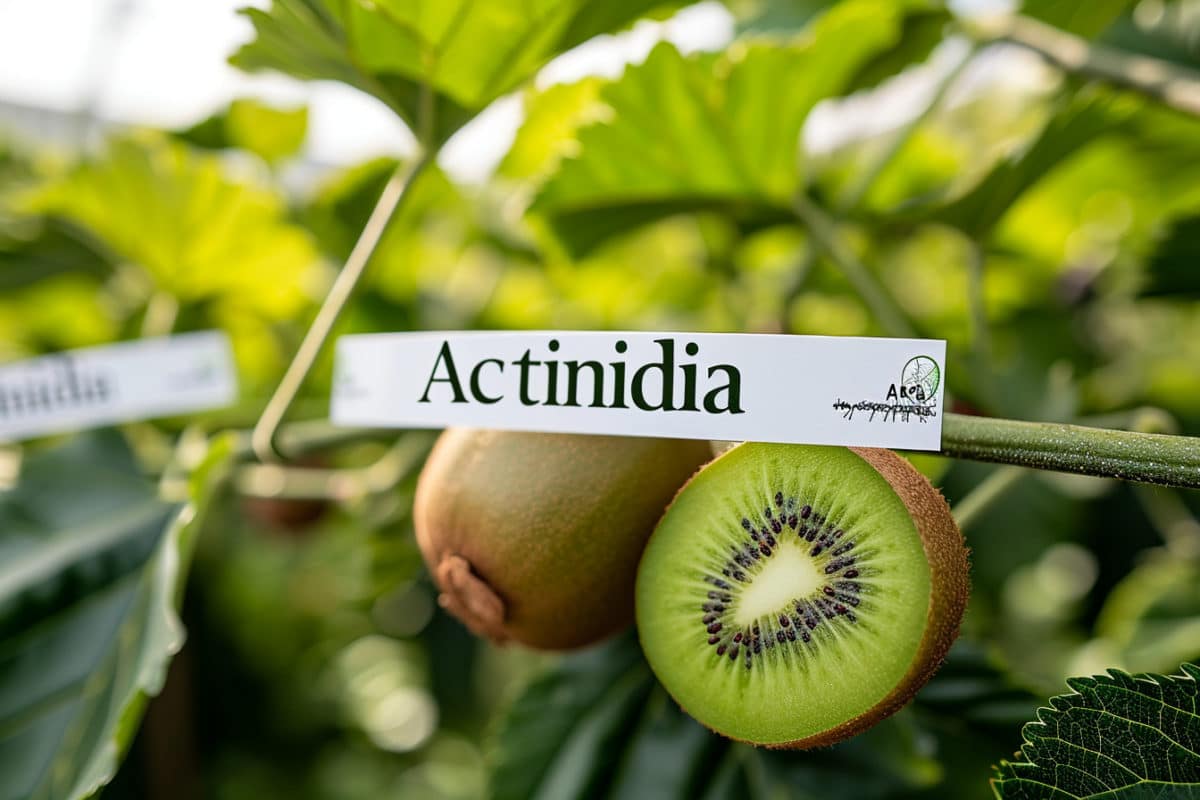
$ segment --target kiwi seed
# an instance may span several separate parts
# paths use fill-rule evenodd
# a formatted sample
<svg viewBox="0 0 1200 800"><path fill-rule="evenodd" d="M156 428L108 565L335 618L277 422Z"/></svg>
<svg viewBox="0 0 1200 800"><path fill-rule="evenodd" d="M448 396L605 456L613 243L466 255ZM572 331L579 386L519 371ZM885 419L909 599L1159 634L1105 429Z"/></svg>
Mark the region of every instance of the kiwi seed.
<svg viewBox="0 0 1200 800"><path fill-rule="evenodd" d="M413 509L418 546L441 592L439 603L476 633L498 642L513 640L542 649L566 649L590 644L628 625L633 620L633 589L638 561L647 538L678 488L712 455L707 441L516 432L453 428L442 433L420 476Z"/></svg>
<svg viewBox="0 0 1200 800"><path fill-rule="evenodd" d="M648 542L636 581L638 631L650 665L671 695L700 722L731 738L773 747L809 747L830 744L862 731L902 707L937 668L957 634L968 593L967 551L942 495L903 458L887 450L789 445L745 444L733 448L700 471L679 493Z"/></svg>

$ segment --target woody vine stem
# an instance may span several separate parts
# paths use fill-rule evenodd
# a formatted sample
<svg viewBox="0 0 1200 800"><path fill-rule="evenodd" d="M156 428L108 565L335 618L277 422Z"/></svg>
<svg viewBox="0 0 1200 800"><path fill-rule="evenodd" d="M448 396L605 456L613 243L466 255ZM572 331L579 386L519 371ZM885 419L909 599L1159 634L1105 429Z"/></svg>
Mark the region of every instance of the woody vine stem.
<svg viewBox="0 0 1200 800"><path fill-rule="evenodd" d="M1062 424L979 417L948 413L943 417L942 454L950 457L1184 488L1200 488L1200 438ZM421 127L426 146L421 157L399 169L385 187L356 244L281 381L252 432L242 438L237 455L242 459L276 460L280 454L292 456L356 441L396 436L394 432L335 428L325 423L306 422L280 425L359 281L390 220L409 195L413 182L437 153L430 143L428 118ZM1007 24L972 32L977 42L1008 41L1033 49L1065 70L1116 83L1185 112L1200 115L1200 83L1153 59L1138 57L1137 69L1130 71L1120 55L1098 49L1083 40L1015 16ZM840 267L892 335L910 335L911 323L869 269L860 263L839 239L836 221L801 194L792 209L798 221L808 229L818 249Z"/></svg>

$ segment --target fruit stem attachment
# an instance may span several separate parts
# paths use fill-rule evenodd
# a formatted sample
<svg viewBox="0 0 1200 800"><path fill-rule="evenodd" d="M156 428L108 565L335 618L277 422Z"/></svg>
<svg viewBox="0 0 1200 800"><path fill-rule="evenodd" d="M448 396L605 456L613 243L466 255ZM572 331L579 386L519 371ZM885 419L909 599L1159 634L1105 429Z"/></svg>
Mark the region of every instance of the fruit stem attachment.
<svg viewBox="0 0 1200 800"><path fill-rule="evenodd" d="M364 227L279 384L263 411L251 435L251 444L256 457L262 462L278 462L281 454L276 439L277 431L314 364L339 317L349 301L390 221L409 193L416 179L433 157L432 151L426 151L421 156L398 167L384 188Z"/></svg>
<svg viewBox="0 0 1200 800"><path fill-rule="evenodd" d="M1105 429L1058 423L1030 422L946 413L943 425L942 454L951 457L990 462L1184 488L1200 488L1200 438Z"/></svg>
<svg viewBox="0 0 1200 800"><path fill-rule="evenodd" d="M508 638L504 631L505 605L489 584L474 573L469 562L463 557L456 555L447 555L437 565L435 577L439 586L444 590L437 600L441 606L464 622L471 631L477 635L485 636L498 644L504 643Z"/></svg>

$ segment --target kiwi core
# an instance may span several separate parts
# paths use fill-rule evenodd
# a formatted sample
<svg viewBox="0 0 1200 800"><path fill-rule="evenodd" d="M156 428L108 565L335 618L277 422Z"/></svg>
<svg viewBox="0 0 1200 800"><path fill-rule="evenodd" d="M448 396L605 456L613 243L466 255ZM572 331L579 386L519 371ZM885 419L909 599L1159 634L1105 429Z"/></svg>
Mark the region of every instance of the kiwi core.
<svg viewBox="0 0 1200 800"><path fill-rule="evenodd" d="M797 598L811 594L819 589L823 583L823 576L808 551L792 540L780 543L770 559L738 599L733 614L734 621L740 626L749 626L760 618L789 612Z"/></svg>

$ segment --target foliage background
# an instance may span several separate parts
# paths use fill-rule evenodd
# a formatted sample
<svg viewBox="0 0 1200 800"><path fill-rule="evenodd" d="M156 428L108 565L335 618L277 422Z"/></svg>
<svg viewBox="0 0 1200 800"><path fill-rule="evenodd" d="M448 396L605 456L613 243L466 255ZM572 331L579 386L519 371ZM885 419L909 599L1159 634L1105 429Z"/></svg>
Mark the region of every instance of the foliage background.
<svg viewBox="0 0 1200 800"><path fill-rule="evenodd" d="M106 653L94 673L121 685L123 660L86 613L119 589L150 612L123 616L111 641L137 639L139 687L153 690L181 632L169 611L175 548L190 572L180 614L188 639L142 725L122 701L45 753L81 772L93 752L100 782L110 740L131 749L105 796L161 798L790 797L990 797L991 766L1019 748L1022 724L1069 677L1113 668L1166 672L1200 656L1200 500L1193 492L929 457L917 460L955 504L990 486L964 526L974 557L974 591L963 636L945 668L910 708L856 740L812 754L764 753L712 737L684 716L653 681L630 636L568 659L481 644L440 611L414 545L409 517L413 484L431 437L423 431L319 450L286 470L228 463L240 440L220 432L252 426L397 163L380 158L297 187L284 180L306 135L306 112L241 100L184 130L117 130L96 146L68 153L9 136L0 143L0 360L176 331L222 327L233 339L243 391L236 407L3 451L0 470L14 487L0 497L0 549L20 585L20 565L61 536L92 542L89 519L115 519L114 495L146 509L136 523L118 520L120 559L89 550L96 570L7 592L0 603L0 763L16 764L24 726L56 714L58 699L36 704L32 673L78 656L82 636ZM685 54L664 43L621 76L539 87L529 81L550 58L594 36L675 12L676 3L482 2L431 6L281 0L249 14L258 36L232 58L237 66L346 82L378 97L432 147L501 95L520 92L526 120L490 182L459 186L434 163L418 175L337 332L450 328L561 328L744 331L946 337L956 409L968 413L1200 434L1200 122L1149 97L1055 68L1010 45L969 41L973 23L931 2L731 0L738 37L722 52ZM1200 6L1192 0L1076 4L1031 0L1022 13L1119 52L1152 54L1186 75L1200 68ZM821 113L862 122L882 93L946 53L975 67L946 70L893 128L813 141ZM321 418L329 391L327 355L302 390L293 417ZM150 477L179 488L190 473L190 510L162 535L171 508L155 500ZM50 767L28 795L18 779L0 777L0 799L72 795ZM30 662L31 642L48 628L73 646ZM96 677L56 688L96 706ZM57 598L43 606L33 588L54 584ZM76 510L57 516L50 497Z"/></svg>

